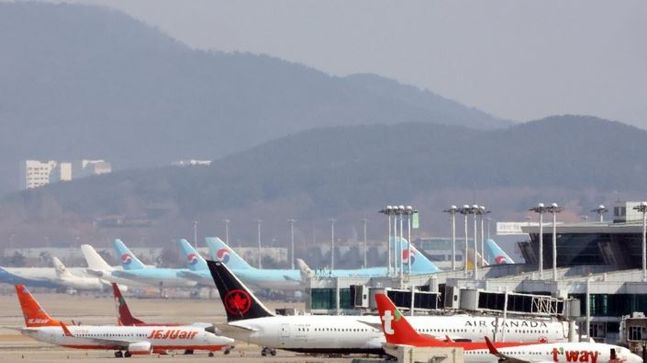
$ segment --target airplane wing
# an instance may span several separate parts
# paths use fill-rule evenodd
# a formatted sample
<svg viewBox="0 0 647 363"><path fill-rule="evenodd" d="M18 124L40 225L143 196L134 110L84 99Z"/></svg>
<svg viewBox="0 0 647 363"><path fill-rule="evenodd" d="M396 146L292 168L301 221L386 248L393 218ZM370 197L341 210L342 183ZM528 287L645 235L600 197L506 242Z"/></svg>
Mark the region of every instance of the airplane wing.
<svg viewBox="0 0 647 363"><path fill-rule="evenodd" d="M299 282L299 283L302 282L300 279L295 279L287 275L283 275L284 280L288 281Z"/></svg>
<svg viewBox="0 0 647 363"><path fill-rule="evenodd" d="M197 273L190 271L179 271L177 274L178 277L184 278L189 280L196 281L200 282L205 280L204 276L198 273Z"/></svg>
<svg viewBox="0 0 647 363"><path fill-rule="evenodd" d="M490 339L486 336L485 337L486 344L490 353L491 354L498 358L499 362L514 363L542 363L540 362L532 362L525 360L523 360L508 356L498 351Z"/></svg>
<svg viewBox="0 0 647 363"><path fill-rule="evenodd" d="M222 336L223 335L227 336L229 332L230 333L236 334L237 333L246 332L246 333L259 331L256 329L244 326L227 324L228 323L224 323L222 324L214 324L216 328L222 332Z"/></svg>

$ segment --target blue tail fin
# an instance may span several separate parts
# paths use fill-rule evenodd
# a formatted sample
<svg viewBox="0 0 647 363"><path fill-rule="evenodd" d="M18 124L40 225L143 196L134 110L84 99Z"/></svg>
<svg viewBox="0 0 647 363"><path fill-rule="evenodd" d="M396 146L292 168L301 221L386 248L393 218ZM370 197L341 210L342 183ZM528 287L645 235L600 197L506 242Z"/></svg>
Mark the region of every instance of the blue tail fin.
<svg viewBox="0 0 647 363"><path fill-rule="evenodd" d="M490 265L499 264L514 264L514 262L511 258L495 241L491 239L486 240L487 261Z"/></svg>
<svg viewBox="0 0 647 363"><path fill-rule="evenodd" d="M114 239L113 246L120 261L124 270L131 270L142 269L146 267L129 249L120 239Z"/></svg>
<svg viewBox="0 0 647 363"><path fill-rule="evenodd" d="M185 259L185 263L187 268L192 271L205 270L209 269L206 262L199 252L195 250L193 246L185 239L177 240L180 248Z"/></svg>
<svg viewBox="0 0 647 363"><path fill-rule="evenodd" d="M205 239L210 252L211 258L216 261L220 261L224 263L228 268L233 270L246 269L254 269L254 267L250 266L247 262L228 246L218 237L209 237Z"/></svg>
<svg viewBox="0 0 647 363"><path fill-rule="evenodd" d="M404 272L408 272L408 265L411 260L411 272L414 274L418 274L439 272L440 270L434 263L429 260L426 256L416 249L414 245L411 246L411 255L409 257L408 242L405 238L401 239L392 239L392 243L398 243L398 241L401 241L401 255Z"/></svg>

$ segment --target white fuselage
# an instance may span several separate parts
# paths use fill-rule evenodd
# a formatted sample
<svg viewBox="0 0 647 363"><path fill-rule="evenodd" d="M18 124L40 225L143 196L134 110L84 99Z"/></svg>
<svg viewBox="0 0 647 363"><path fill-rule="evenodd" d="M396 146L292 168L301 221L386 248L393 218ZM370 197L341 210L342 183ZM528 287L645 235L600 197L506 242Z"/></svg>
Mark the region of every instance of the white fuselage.
<svg viewBox="0 0 647 363"><path fill-rule="evenodd" d="M502 354L509 358L516 359L520 361L541 363L546 362L577 362L600 363L608 363L610 360L611 349L615 349L617 358L619 362L637 363L642 362L641 358L626 348L602 343L550 343L546 344L536 344L524 346L504 348L496 349ZM476 350L467 350L463 352L463 361L477 363L496 363L500 360L496 356L491 354L488 349L480 349ZM397 350L397 345L386 344L385 351L390 355L395 355Z"/></svg>
<svg viewBox="0 0 647 363"><path fill-rule="evenodd" d="M233 344L233 340L229 338L215 335L200 327L190 326L95 326L67 326L72 336L65 335L63 329L58 326L54 326L23 328L22 333L37 340L69 348L92 349L127 350L129 344L149 342L153 351L164 350L182 349L209 350L213 351L218 350L227 345Z"/></svg>
<svg viewBox="0 0 647 363"><path fill-rule="evenodd" d="M310 316L279 316L244 320L228 323L229 326L242 328L225 331L227 335L259 345L283 349L297 350L342 350L381 350L385 339L379 327L380 321L378 316L330 316L312 315ZM497 320L493 317L476 317L460 314L451 316L415 316L407 318L417 331L443 339L447 336L453 339L466 339L474 341L482 341L484 336L493 337ZM565 342L568 337L568 327L566 323L554 320L525 320L508 318L505 323L506 327L505 340L512 341L538 342L544 339L551 342Z"/></svg>

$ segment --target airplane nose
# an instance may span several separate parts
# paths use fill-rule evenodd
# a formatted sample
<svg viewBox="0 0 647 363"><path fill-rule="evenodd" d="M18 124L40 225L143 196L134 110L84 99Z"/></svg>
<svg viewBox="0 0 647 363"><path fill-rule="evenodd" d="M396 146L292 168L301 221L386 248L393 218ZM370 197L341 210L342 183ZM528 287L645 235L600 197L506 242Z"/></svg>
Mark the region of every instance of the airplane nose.
<svg viewBox="0 0 647 363"><path fill-rule="evenodd" d="M642 357L636 354L632 353L630 353L630 356L629 361L632 363L643 363L643 361Z"/></svg>

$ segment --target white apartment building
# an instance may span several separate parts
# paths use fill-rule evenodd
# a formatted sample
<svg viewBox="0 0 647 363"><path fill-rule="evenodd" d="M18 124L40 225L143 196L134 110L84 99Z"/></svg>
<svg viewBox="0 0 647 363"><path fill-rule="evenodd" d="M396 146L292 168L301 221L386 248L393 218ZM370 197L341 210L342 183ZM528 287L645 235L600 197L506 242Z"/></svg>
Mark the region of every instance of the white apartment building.
<svg viewBox="0 0 647 363"><path fill-rule="evenodd" d="M92 175L98 175L112 172L110 163L103 160L83 160L75 162L50 160L43 161L37 160L26 160L22 166L21 185L21 189L31 189L40 187L54 182L63 181L69 181L75 178L79 178Z"/></svg>

